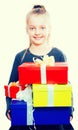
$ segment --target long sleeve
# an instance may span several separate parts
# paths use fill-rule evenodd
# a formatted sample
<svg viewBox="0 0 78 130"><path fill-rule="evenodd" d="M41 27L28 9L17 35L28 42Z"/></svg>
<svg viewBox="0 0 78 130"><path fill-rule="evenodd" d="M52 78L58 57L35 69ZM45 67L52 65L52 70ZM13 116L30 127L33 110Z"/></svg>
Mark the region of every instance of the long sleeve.
<svg viewBox="0 0 78 130"><path fill-rule="evenodd" d="M14 62L12 68L12 69L9 80L8 85L10 82L14 82L18 81L18 66L24 62L33 62L33 57L40 58L40 60L42 56L35 55L31 53L29 49L27 49L27 52L26 50L26 49L18 53L15 57ZM57 49L58 48L54 48L47 54L50 56L54 56L55 60L55 62L67 62L67 58L66 57L61 50ZM6 114L10 108L11 100L11 98L7 97L6 98L6 105L7 103L6 107L7 105ZM73 106L71 107L71 111L70 115L73 116ZM25 54L23 61L21 63L21 60L24 54ZM24 52L26 51L26 53ZM73 97L71 98L73 99ZM73 100L71 101L73 102Z"/></svg>
<svg viewBox="0 0 78 130"><path fill-rule="evenodd" d="M14 82L18 81L18 67L20 64L20 56L19 58L17 54L16 56L12 67L11 75L10 73L9 84L10 82Z"/></svg>
<svg viewBox="0 0 78 130"><path fill-rule="evenodd" d="M11 98L7 97L6 98L6 109L7 107L6 112L6 117L7 115L8 110L10 110Z"/></svg>
<svg viewBox="0 0 78 130"><path fill-rule="evenodd" d="M20 57L17 55L16 54L14 61L11 73L10 78L8 84L11 82L15 82L18 81L18 67L20 64ZM7 115L8 110L10 110L11 98L7 97L6 98L6 117Z"/></svg>

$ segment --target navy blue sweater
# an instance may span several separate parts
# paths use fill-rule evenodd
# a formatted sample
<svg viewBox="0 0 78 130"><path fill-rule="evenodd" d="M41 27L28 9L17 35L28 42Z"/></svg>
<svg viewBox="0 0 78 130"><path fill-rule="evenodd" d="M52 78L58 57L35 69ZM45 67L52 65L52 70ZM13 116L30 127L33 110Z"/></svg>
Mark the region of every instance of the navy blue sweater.
<svg viewBox="0 0 78 130"><path fill-rule="evenodd" d="M33 62L33 57L41 59L42 56L35 55L31 53L29 49L27 49L27 51L25 50L24 50L18 53L15 57L15 58L12 69L9 81L9 83L12 82L16 81L14 82L18 81L18 66L24 62ZM55 62L65 62L66 60L66 58L62 51L58 50L60 49L54 48L46 55L53 56L54 56L55 60ZM21 61L22 58L25 52L25 51L27 52L26 53L23 60Z"/></svg>
<svg viewBox="0 0 78 130"><path fill-rule="evenodd" d="M10 82L15 82L19 80L18 77L18 66L23 63L26 62L33 62L33 57L38 58L42 59L41 58L42 56L35 55L31 53L29 49L28 48L27 51L25 50L27 49L24 50L23 50L20 52L16 54L13 65L10 77L8 85ZM63 53L62 51L57 48L52 48L52 50L46 55L50 56L54 56L55 60L55 62L65 62L66 61L66 57ZM7 115L7 111L11 109L10 108L11 98L7 97L6 96L6 100L7 108L6 113ZM22 60L23 55L24 57ZM26 52L26 54L24 53ZM25 57L24 55L25 54Z"/></svg>

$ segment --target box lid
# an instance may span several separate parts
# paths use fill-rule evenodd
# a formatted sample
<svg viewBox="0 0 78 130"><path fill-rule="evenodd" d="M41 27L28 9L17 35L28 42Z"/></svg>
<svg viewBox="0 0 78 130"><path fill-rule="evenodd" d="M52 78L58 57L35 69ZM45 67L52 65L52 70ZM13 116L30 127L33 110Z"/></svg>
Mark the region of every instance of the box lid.
<svg viewBox="0 0 78 130"><path fill-rule="evenodd" d="M51 90L58 91L72 91L72 86L69 84L63 84L65 85L61 84L62 85L54 84L55 85L47 84L49 85L42 84L44 85L40 84L33 84L33 91L47 91L49 87L49 90L53 91Z"/></svg>
<svg viewBox="0 0 78 130"><path fill-rule="evenodd" d="M66 68L67 70L68 66L67 62L55 62L54 65L51 66L52 65L45 65L48 67L49 66L53 67L52 68L56 67L57 69L57 67ZM37 67L41 66L32 62L25 62L23 63L22 64L18 66L18 69L22 67L24 68L27 67L35 67L33 66Z"/></svg>
<svg viewBox="0 0 78 130"><path fill-rule="evenodd" d="M26 108L26 104L27 104L24 100L18 101L20 100L15 100L13 99L11 103L11 108L20 108L18 107L22 108Z"/></svg>

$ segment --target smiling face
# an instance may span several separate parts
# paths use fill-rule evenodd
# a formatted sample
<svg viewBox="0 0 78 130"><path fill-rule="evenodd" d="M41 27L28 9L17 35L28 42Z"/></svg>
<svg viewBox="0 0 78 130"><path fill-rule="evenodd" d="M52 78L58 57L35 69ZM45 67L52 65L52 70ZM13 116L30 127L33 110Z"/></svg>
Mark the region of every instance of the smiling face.
<svg viewBox="0 0 78 130"><path fill-rule="evenodd" d="M48 40L50 32L50 27L48 18L45 14L41 15L32 14L29 18L27 22L27 32L29 37L30 43L30 44L39 45L46 43Z"/></svg>

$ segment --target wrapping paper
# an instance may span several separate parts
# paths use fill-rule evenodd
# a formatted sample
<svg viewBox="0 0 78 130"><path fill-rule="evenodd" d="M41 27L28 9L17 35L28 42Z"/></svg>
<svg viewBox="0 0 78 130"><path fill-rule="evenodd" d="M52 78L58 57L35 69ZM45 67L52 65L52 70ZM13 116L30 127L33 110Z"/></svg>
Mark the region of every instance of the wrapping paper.
<svg viewBox="0 0 78 130"><path fill-rule="evenodd" d="M32 108L31 104L29 104L26 102L22 100L21 101L17 100L12 100L11 107L11 125L14 126L27 125L33 125L33 117Z"/></svg>
<svg viewBox="0 0 78 130"><path fill-rule="evenodd" d="M37 125L46 125L44 126L48 125L61 124L70 124L70 120L71 108L69 107L35 107L34 113L33 113L36 126Z"/></svg>
<svg viewBox="0 0 78 130"><path fill-rule="evenodd" d="M22 90L22 87L20 86L16 86L4 85L5 92L5 96L12 98L16 98L16 95L18 91Z"/></svg>
<svg viewBox="0 0 78 130"><path fill-rule="evenodd" d="M16 99L20 101L22 100L26 102L27 104L27 116L26 114L27 118L27 125L32 125L33 123L33 113L32 100L32 91L31 86L26 87L24 90L18 92L16 95Z"/></svg>
<svg viewBox="0 0 78 130"><path fill-rule="evenodd" d="M55 64L51 66L51 65L42 64L40 65L33 63L24 63L18 67L19 78L19 82L21 85L30 84L67 84L68 82L68 67L66 63L53 63Z"/></svg>
<svg viewBox="0 0 78 130"><path fill-rule="evenodd" d="M13 102L11 106L12 111L11 109L12 113L12 125L33 125L33 114L32 99L32 91L30 86L28 87L23 90L19 91L16 95L16 100L14 101L13 99ZM23 119L23 121L21 124L20 117L22 121ZM16 117L17 112L18 114ZM22 115L23 113L23 117Z"/></svg>
<svg viewBox="0 0 78 130"><path fill-rule="evenodd" d="M59 106L72 106L72 88L70 84L62 85L54 84L56 85L47 84L49 85L34 84L33 85L32 89L33 87L33 106L36 107L45 107L49 106L47 107L52 106L52 107L54 106L58 107Z"/></svg>

